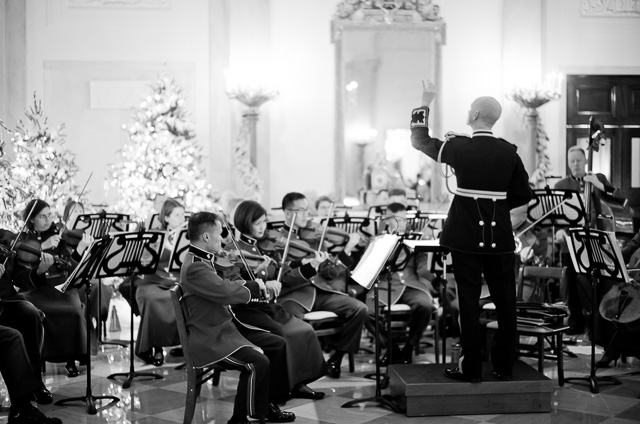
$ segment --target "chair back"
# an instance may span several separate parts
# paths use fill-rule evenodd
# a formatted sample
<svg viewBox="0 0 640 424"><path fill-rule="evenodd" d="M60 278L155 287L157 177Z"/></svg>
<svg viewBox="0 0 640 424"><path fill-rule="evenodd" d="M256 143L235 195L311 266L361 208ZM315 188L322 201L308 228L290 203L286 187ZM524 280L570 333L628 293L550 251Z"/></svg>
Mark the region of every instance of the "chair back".
<svg viewBox="0 0 640 424"><path fill-rule="evenodd" d="M178 282L170 290L170 294L174 308L179 335L184 355L188 369L194 369L195 367L191 358L188 340L188 330L186 324L189 314L188 309L184 301L184 295L182 287Z"/></svg>
<svg viewBox="0 0 640 424"><path fill-rule="evenodd" d="M567 285L567 267L549 267L527 266L521 266L519 272L517 284L517 297L518 301L523 301L524 280L529 279L539 280L543 279L551 279L558 280L561 290Z"/></svg>
<svg viewBox="0 0 640 424"><path fill-rule="evenodd" d="M377 233L377 221L368 217L353 217L348 215L340 217L335 217L331 219L330 224L334 224L335 227L343 230L350 234L362 231L368 232L374 235ZM322 226L326 218L321 221Z"/></svg>

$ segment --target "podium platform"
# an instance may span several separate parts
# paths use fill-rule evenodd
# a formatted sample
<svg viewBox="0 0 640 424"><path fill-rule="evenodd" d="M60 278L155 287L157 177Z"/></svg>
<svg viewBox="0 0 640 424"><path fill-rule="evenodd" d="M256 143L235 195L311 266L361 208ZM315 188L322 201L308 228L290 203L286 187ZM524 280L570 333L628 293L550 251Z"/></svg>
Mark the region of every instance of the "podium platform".
<svg viewBox="0 0 640 424"><path fill-rule="evenodd" d="M444 370L452 364L419 364L393 365L389 366L390 394L409 417L420 416L521 413L538 412L550 412L553 384L551 380L524 362L518 361L514 367L512 381L499 381L492 373L492 363L483 363L483 383L475 384L453 380L445 377Z"/></svg>

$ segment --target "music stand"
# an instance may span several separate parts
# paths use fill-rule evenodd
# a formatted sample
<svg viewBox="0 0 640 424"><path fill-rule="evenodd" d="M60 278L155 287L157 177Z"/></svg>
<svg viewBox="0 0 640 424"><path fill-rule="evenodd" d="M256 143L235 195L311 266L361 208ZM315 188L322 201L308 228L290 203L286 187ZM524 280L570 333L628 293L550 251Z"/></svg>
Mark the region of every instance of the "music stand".
<svg viewBox="0 0 640 424"><path fill-rule="evenodd" d="M599 278L605 278L614 282L622 282L626 283L630 281L619 245L613 232L584 228L569 229L570 237L567 237L567 242L574 267L578 273L589 275L591 282L592 307L591 320L592 331L595 331L596 316L598 312L597 291L597 283ZM599 381L620 385L622 381L610 376L596 376L597 368L595 364L595 338L592 333L591 340L591 358L590 375L583 377L576 377L566 378L565 381L579 380L588 382L592 393L599 393Z"/></svg>
<svg viewBox="0 0 640 424"><path fill-rule="evenodd" d="M146 275L155 273L159 264L165 233L158 231L150 231L146 232L134 232L111 235L112 241L106 252L98 270L97 277L106 278L104 277L129 276L132 280L134 275ZM116 373L109 375L107 379L114 379L118 376L126 376L122 388L129 388L134 378L144 376L159 379L164 378L152 372L136 372L134 366L134 324L133 308L131 308L130 317L131 322L130 335L130 367L128 373ZM132 282L129 295L131 304L136 301L133 295L133 284Z"/></svg>
<svg viewBox="0 0 640 424"><path fill-rule="evenodd" d="M89 323L91 318L89 305L90 303L90 281L94 276L99 266L100 262L110 243L110 239L106 238L96 240L87 250L78 264L63 285L56 287L62 292L66 291L68 287L79 288L84 285L86 305L85 310L85 318L87 322L87 339L86 343L87 355L87 379L85 396L75 397L59 400L54 404L61 405L75 401L82 401L86 404L88 414L94 415L98 412L95 406L95 400L104 399L112 399L109 403L102 408L106 408L117 403L121 400L114 396L93 396L91 385L91 355L90 351L91 345L89 334L90 330Z"/></svg>
<svg viewBox="0 0 640 424"><path fill-rule="evenodd" d="M125 214L111 213L103 212L91 214L82 214L78 216L73 224L73 229L83 230L96 239L105 236L112 232L122 232L127 230L127 226L130 222L130 216ZM103 340L102 325L100 310L102 293L102 279L98 279L97 302L98 302L97 329L97 340L100 345L114 345L124 347L128 345L121 341L107 341ZM87 309L91 306L87 304Z"/></svg>
<svg viewBox="0 0 640 424"><path fill-rule="evenodd" d="M377 403L382 406L386 406L394 412L401 413L402 411L400 406L394 402L393 398L389 395L382 395L382 378L380 372L380 364L379 359L380 355L379 334L379 292L378 288L379 276L382 270L386 268L386 272L390 272L391 260L394 257L400 241L400 237L396 235L387 234L378 236L372 239L363 256L352 274L351 278L366 289L374 288L374 324L376 379L375 396L350 401L342 405L343 409L360 403L372 401Z"/></svg>

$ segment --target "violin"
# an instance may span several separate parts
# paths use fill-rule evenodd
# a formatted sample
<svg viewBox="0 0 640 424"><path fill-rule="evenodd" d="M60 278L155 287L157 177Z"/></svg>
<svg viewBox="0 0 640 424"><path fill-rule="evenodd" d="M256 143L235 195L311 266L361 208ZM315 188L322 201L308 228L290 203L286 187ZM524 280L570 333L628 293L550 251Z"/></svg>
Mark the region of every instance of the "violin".
<svg viewBox="0 0 640 424"><path fill-rule="evenodd" d="M242 265L242 261L239 252L233 248L230 250L224 250L216 254L216 259L213 264L219 263L220 267L226 269L230 269L237 265ZM253 269L259 266L265 259L265 257L242 250L242 254L246 261L248 266ZM274 259L268 258L272 261Z"/></svg>
<svg viewBox="0 0 640 424"><path fill-rule="evenodd" d="M349 233L339 228L326 226L326 228L316 223L309 221L306 227L300 228L298 232L300 239L320 242L324 231L324 239L330 246L330 253L337 253L342 250L343 250L350 238ZM342 248L337 250L336 248Z"/></svg>
<svg viewBox="0 0 640 424"><path fill-rule="evenodd" d="M281 235L279 231L275 230L267 230L262 238L257 241L258 247L264 252L268 254L275 252L277 250L283 250L286 244L286 238ZM305 258L310 255L315 255L316 251L310 247L310 246L305 240L291 240L289 244L289 249L288 256L295 260L300 260Z"/></svg>

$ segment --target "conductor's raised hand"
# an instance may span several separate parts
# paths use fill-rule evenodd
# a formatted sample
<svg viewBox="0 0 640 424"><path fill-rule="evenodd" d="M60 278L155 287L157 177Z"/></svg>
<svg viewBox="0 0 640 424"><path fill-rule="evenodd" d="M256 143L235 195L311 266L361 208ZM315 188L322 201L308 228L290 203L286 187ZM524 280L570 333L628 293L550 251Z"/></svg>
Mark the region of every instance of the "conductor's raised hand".
<svg viewBox="0 0 640 424"><path fill-rule="evenodd" d="M429 80L422 80L423 91L422 92L422 101L421 106L429 106L435 97L436 95L436 87L434 83Z"/></svg>

